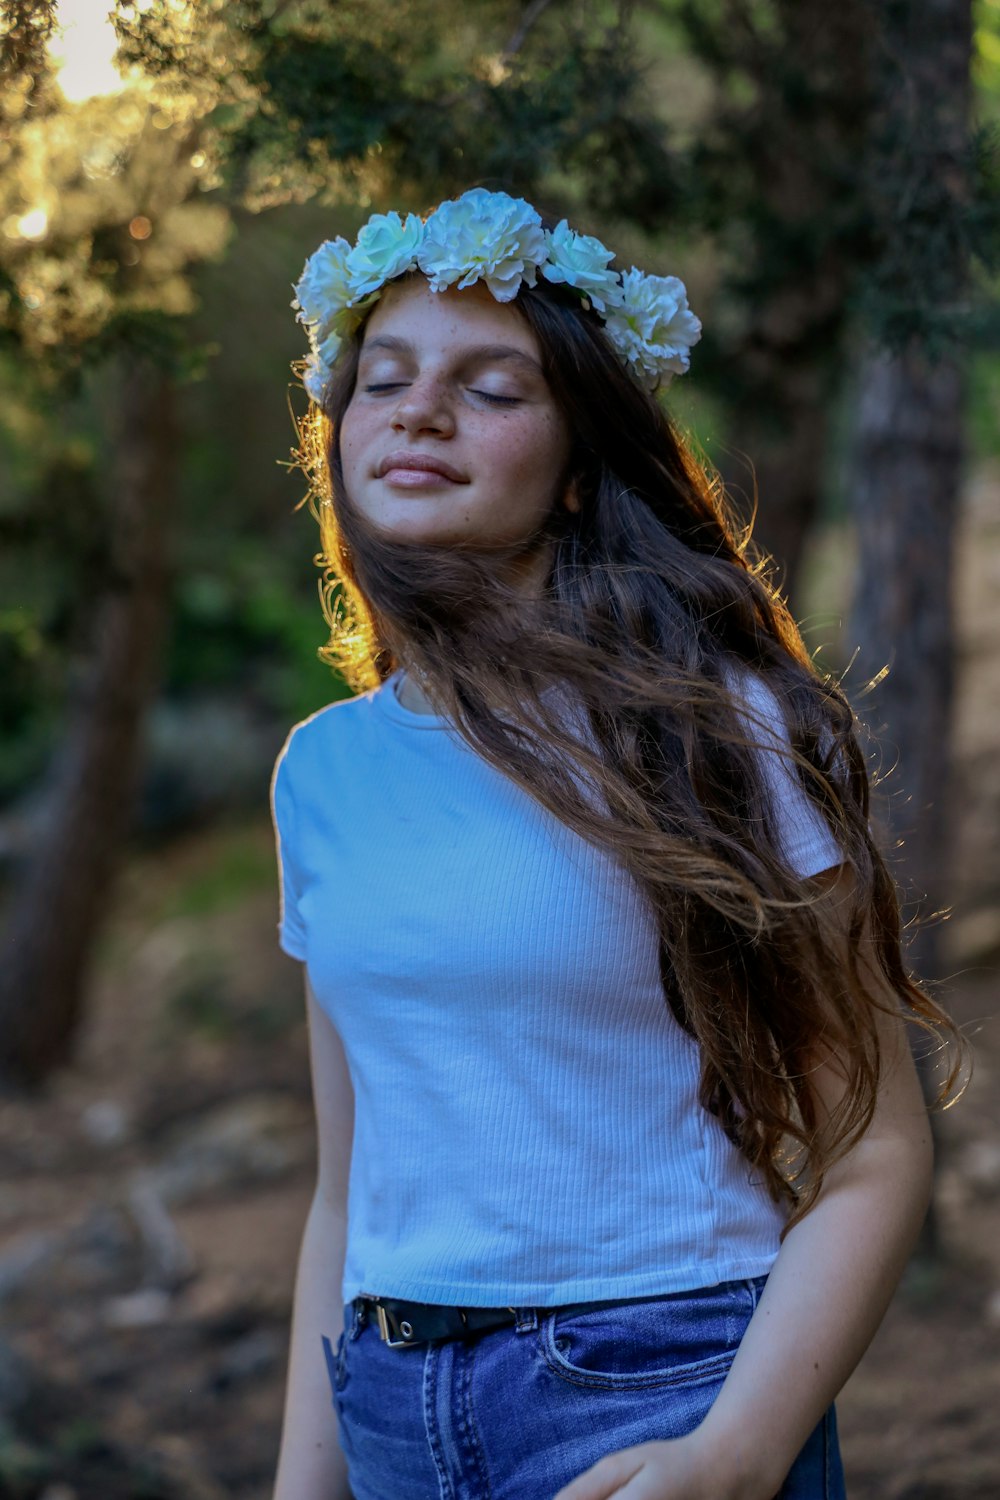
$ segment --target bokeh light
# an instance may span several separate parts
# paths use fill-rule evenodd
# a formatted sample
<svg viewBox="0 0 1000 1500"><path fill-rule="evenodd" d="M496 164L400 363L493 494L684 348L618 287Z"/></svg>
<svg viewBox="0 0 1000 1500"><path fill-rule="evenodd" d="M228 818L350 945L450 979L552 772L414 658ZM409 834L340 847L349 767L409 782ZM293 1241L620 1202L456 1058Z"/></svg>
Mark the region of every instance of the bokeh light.
<svg viewBox="0 0 1000 1500"><path fill-rule="evenodd" d="M47 212L41 208L36 208L5 222L4 228L7 237L32 241L40 241L46 235L49 220Z"/></svg>

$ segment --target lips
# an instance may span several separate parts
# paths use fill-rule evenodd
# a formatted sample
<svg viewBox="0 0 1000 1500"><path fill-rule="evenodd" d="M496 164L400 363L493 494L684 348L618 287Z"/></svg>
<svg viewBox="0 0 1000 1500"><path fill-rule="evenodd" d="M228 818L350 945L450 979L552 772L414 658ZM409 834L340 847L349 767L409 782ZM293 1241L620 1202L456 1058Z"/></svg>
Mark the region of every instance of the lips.
<svg viewBox="0 0 1000 1500"><path fill-rule="evenodd" d="M381 463L377 471L377 477L384 477L394 470L400 470L418 473L432 473L455 483L469 483L468 478L449 464L428 454L409 451L399 451L390 454Z"/></svg>

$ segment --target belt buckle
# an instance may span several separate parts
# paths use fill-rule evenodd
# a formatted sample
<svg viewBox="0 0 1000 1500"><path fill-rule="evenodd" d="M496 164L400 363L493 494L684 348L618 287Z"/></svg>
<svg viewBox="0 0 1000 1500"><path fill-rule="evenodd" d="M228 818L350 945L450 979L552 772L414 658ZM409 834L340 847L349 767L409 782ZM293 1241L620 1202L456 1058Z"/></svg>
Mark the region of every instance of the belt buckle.
<svg viewBox="0 0 1000 1500"><path fill-rule="evenodd" d="M421 1341L414 1339L406 1339L394 1340L391 1336L391 1330L385 1310L380 1302L374 1302L377 1322L381 1339L391 1348L406 1347Z"/></svg>

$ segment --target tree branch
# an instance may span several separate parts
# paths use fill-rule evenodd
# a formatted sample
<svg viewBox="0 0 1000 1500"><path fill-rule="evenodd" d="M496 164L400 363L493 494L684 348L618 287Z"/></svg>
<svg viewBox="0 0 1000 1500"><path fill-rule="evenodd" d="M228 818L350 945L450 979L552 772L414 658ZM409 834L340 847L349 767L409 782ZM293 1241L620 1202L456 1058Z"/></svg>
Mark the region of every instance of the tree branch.
<svg viewBox="0 0 1000 1500"><path fill-rule="evenodd" d="M528 34L544 12L551 4L553 0L530 0L522 16L520 23L502 52L502 58L508 59L516 55L520 50Z"/></svg>

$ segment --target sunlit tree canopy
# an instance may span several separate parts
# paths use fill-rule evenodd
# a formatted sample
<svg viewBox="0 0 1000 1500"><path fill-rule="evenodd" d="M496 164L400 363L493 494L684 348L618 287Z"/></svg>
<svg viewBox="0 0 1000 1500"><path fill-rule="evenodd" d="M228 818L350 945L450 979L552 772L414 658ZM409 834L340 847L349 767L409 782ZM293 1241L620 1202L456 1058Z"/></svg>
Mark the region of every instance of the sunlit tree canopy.
<svg viewBox="0 0 1000 1500"><path fill-rule="evenodd" d="M118 338L148 339L193 305L188 270L225 247L228 216L236 204L257 211L294 201L377 203L400 190L415 208L467 181L499 178L526 191L547 173L564 197L581 171L598 213L604 200L650 226L669 209L671 177L655 130L643 143L628 83L635 65L625 27L626 6L585 1L527 9L487 0L464 22L438 0L336 6L256 0L120 0L112 12L76 0L70 5L22 4L17 26L10 25L5 70L11 104L0 203L0 329L50 373L101 355ZM648 163L661 165L655 194ZM109 51L108 14L119 49Z"/></svg>

